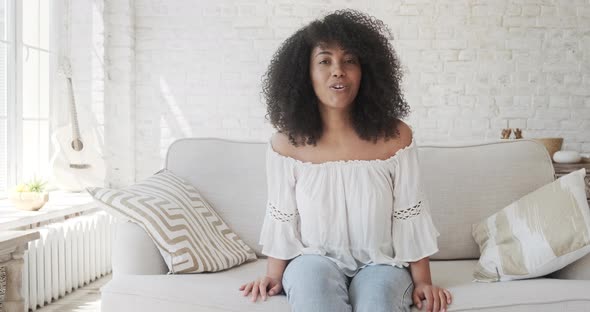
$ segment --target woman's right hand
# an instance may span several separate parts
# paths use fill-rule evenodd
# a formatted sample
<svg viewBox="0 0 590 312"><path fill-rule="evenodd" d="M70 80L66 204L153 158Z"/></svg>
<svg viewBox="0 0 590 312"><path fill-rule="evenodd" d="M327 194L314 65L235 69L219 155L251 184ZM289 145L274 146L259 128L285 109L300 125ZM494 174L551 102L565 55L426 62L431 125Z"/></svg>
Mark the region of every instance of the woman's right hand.
<svg viewBox="0 0 590 312"><path fill-rule="evenodd" d="M267 293L269 297L280 293L282 289L282 285L281 278L275 278L267 276L264 276L252 282L243 285L238 289L243 292L243 296L248 296L251 291L252 295L252 302L256 302L258 295L265 301L267 297Z"/></svg>

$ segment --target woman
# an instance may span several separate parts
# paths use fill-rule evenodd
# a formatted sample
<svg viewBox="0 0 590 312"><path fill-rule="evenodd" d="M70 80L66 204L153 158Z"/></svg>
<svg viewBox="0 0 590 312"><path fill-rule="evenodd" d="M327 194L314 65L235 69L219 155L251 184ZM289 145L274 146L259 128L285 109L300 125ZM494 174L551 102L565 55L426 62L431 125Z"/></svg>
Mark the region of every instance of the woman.
<svg viewBox="0 0 590 312"><path fill-rule="evenodd" d="M427 311L445 311L451 300L450 291L432 285L428 257L438 251L436 239L439 234L433 225L420 182L417 152L411 129L401 121L410 111L400 89L401 72L398 60L386 36L390 34L382 22L356 11L346 10L333 13L302 28L284 42L272 60L264 82L264 89L271 123L279 131L270 138L267 153L268 206L260 238L268 263L266 275L240 287L245 297L251 293L253 301L286 292L293 311L408 311L413 302L420 310L425 299Z"/></svg>

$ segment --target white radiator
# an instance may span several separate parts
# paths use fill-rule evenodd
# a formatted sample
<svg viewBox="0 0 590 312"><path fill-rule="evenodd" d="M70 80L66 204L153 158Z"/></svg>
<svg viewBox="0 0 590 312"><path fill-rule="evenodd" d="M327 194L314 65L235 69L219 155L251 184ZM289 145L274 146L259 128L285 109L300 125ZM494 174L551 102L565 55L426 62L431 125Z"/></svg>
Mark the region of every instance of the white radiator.
<svg viewBox="0 0 590 312"><path fill-rule="evenodd" d="M111 273L111 240L115 227L116 219L102 211L87 215L83 215L33 229L40 231L40 239L30 242L24 256L23 281L23 294L25 301L25 308L34 311L62 297L76 289L88 284L98 278Z"/></svg>

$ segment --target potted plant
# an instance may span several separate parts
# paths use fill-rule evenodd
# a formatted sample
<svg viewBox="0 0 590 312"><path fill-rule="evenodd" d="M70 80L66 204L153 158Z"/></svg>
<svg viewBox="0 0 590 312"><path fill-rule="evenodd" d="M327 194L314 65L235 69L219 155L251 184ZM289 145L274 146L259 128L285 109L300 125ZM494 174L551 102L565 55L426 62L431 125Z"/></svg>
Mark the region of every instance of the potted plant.
<svg viewBox="0 0 590 312"><path fill-rule="evenodd" d="M45 189L47 182L38 180L36 178L29 182L29 183L17 185L15 189L10 194L10 199L12 202L18 209L31 211L38 210L47 202L49 198L49 194Z"/></svg>

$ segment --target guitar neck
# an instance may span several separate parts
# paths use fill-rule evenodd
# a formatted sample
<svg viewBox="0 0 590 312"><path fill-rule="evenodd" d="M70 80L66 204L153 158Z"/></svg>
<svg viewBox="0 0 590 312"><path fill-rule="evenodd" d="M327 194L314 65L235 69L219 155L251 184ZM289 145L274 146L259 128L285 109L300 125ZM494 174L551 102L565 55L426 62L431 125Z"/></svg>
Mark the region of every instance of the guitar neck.
<svg viewBox="0 0 590 312"><path fill-rule="evenodd" d="M69 77L67 78L68 84L68 88L70 104L70 108L72 127L72 135L74 140L79 140L80 138L80 134L76 108L73 87L72 79L73 78Z"/></svg>

